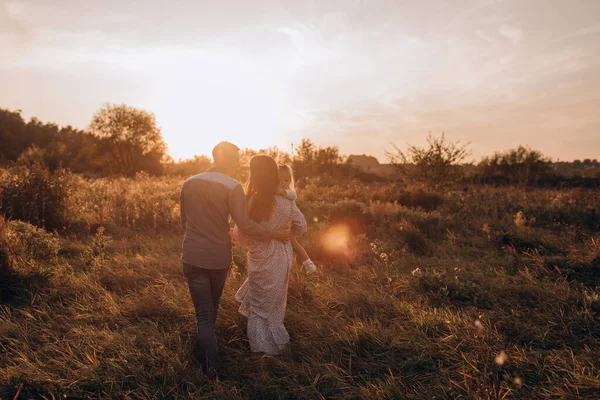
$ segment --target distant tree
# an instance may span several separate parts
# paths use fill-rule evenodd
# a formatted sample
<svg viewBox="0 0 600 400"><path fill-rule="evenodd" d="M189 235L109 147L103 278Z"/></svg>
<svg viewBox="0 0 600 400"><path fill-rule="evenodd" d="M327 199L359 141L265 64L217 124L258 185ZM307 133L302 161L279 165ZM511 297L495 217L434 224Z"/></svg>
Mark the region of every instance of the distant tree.
<svg viewBox="0 0 600 400"><path fill-rule="evenodd" d="M429 134L427 138L428 147L418 147L410 144L406 150L401 150L395 144L393 152L387 151L385 152L391 163L396 169L402 178L424 186L429 189L445 190L454 186L460 178L461 174L460 163L471 154L470 150L467 148L468 144L463 145L459 142L450 142L446 140L444 133L439 137L435 137Z"/></svg>
<svg viewBox="0 0 600 400"><path fill-rule="evenodd" d="M323 166L327 166L327 167L331 166L336 165L345 161L343 156L341 156L337 147L333 146L329 146L323 148L319 147L316 152L316 162L319 167Z"/></svg>
<svg viewBox="0 0 600 400"><path fill-rule="evenodd" d="M322 147L318 147L309 139L304 138L294 152L293 165L294 170L297 177L307 177L329 175L334 175L339 168L339 164L343 162L344 158L340 154L338 148L334 146Z"/></svg>
<svg viewBox="0 0 600 400"><path fill-rule="evenodd" d="M144 170L158 175L162 170L161 162L166 154L166 145L162 138L161 131L156 122L154 114L149 112L124 105L115 105L107 104L95 113L89 126L89 131L97 137L103 140L104 147L113 157L118 172L128 175L133 175L137 172Z"/></svg>
<svg viewBox="0 0 600 400"><path fill-rule="evenodd" d="M576 166L581 166L582 163L581 160L577 159L573 161L573 165Z"/></svg>
<svg viewBox="0 0 600 400"><path fill-rule="evenodd" d="M314 143L309 139L303 138L299 146L295 150L295 159L308 164L315 160L316 158L317 149Z"/></svg>
<svg viewBox="0 0 600 400"><path fill-rule="evenodd" d="M205 171L211 167L212 163L211 159L206 156L203 155L199 156L194 156L192 159L182 160L175 162L171 160L165 164L165 169L164 173L167 175L191 176Z"/></svg>
<svg viewBox="0 0 600 400"><path fill-rule="evenodd" d="M27 165L37 161L53 170L60 166L79 173L103 174L108 172L110 166L116 164L106 159L106 151L102 151L99 145L103 142L95 136L69 126L61 128L52 123L43 123L36 118L32 118L29 122L25 122L21 116L21 110L13 111L0 109L0 160L7 161L18 161Z"/></svg>
<svg viewBox="0 0 600 400"><path fill-rule="evenodd" d="M21 110L13 111L4 109L0 109L0 156L5 160L15 161L24 150L31 145L33 141L31 135L26 128L26 124L21 115Z"/></svg>
<svg viewBox="0 0 600 400"><path fill-rule="evenodd" d="M483 159L478 166L481 175L484 179L501 180L505 180L510 184L519 184L525 186L531 184L536 184L539 180L552 174L552 160L544 155L540 152L526 147L520 146L516 149L509 150L505 152L498 152L491 156Z"/></svg>
<svg viewBox="0 0 600 400"><path fill-rule="evenodd" d="M291 163L292 159L291 155L275 146L271 146L271 147L264 149L255 150L251 149L243 149L240 153L240 165L245 168L249 165L249 161L254 155L261 154L265 154L270 156L275 159L278 164L286 164Z"/></svg>

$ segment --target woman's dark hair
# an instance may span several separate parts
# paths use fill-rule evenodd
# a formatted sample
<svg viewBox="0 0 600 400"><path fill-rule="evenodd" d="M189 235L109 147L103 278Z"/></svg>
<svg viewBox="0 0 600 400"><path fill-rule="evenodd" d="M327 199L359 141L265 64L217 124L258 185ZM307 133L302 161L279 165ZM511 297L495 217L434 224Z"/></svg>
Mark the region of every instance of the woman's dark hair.
<svg viewBox="0 0 600 400"><path fill-rule="evenodd" d="M269 219L273 211L275 204L275 197L279 185L278 168L277 164L272 157L265 155L254 155L250 161L250 173L246 188L246 196L250 200L248 214L251 218L258 222L262 222Z"/></svg>

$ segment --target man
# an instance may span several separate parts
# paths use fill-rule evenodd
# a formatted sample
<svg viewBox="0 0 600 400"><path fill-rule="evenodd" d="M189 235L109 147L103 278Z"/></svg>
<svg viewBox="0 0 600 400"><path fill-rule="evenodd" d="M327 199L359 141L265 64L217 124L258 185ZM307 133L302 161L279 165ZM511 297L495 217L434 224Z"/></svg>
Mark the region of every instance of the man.
<svg viewBox="0 0 600 400"><path fill-rule="evenodd" d="M220 142L212 151L214 166L205 172L188 178L183 185L180 198L181 222L185 231L182 254L183 269L187 279L196 314L197 324L196 350L204 371L209 375L214 375L219 359L218 345L214 330L220 299L232 260L229 215L240 229L248 234L265 238L265 240L274 239L285 242L289 240L290 235L287 229L272 231L265 228L249 218L247 213L246 198L242 187L239 182L232 178L239 167L239 148L230 142Z"/></svg>

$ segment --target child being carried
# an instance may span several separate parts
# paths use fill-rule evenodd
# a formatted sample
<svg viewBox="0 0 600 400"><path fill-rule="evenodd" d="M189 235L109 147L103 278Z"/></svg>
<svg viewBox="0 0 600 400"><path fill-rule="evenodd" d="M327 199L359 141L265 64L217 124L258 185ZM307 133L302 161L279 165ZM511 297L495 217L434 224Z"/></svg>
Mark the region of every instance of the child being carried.
<svg viewBox="0 0 600 400"><path fill-rule="evenodd" d="M296 195L294 189L294 180L292 170L290 166L284 164L279 166L279 177L281 194L290 199L295 201ZM298 242L295 237L291 237L291 242L294 252L300 260L305 268L308 274L316 273L316 266L312 260L311 260L306 251Z"/></svg>

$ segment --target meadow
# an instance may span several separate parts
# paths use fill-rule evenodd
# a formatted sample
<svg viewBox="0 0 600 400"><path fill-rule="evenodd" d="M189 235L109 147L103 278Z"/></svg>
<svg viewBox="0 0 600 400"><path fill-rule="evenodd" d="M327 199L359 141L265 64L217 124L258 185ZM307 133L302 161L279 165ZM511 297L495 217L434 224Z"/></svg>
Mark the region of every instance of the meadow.
<svg viewBox="0 0 600 400"><path fill-rule="evenodd" d="M193 308L179 258L182 240L178 200L183 177L152 177L140 174L134 179L86 179L75 176L65 205L66 223L52 232L17 220L0 220L0 261L9 264L0 281L0 398L86 398L347 399L423 399L600 398L600 195L595 189L527 189L466 185L442 194L392 182L333 182L311 178L298 191L298 205L309 222L309 232L300 240L319 267L318 276L307 276L298 264L292 267L286 321L292 343L292 354L263 361L251 360L243 319L232 296L245 278L244 250L236 248L216 327L225 366L217 381L207 381L192 360L190 349L195 330Z"/></svg>

